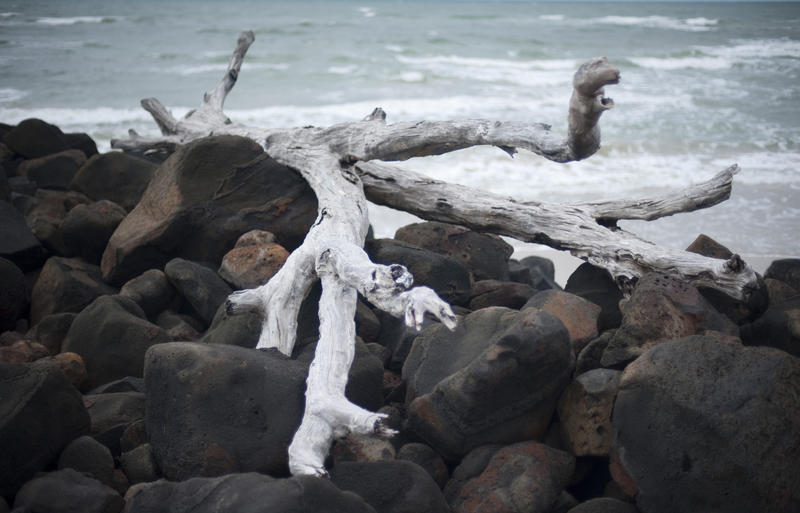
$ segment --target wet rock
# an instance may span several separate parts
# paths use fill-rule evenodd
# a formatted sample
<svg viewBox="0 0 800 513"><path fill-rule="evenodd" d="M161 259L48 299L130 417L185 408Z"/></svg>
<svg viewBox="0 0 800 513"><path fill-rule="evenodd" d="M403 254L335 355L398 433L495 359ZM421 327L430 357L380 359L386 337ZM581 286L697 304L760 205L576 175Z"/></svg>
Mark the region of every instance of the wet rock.
<svg viewBox="0 0 800 513"><path fill-rule="evenodd" d="M601 332L619 327L621 323L622 317L619 304L623 296L610 274L606 270L588 263L582 263L570 276L564 289L566 291L584 298L600 306L601 312L598 318L598 330Z"/></svg>
<svg viewBox="0 0 800 513"><path fill-rule="evenodd" d="M800 259L796 258L788 258L786 259L779 259L772 262L766 271L764 277L779 280L787 284L795 290L800 291Z"/></svg>
<svg viewBox="0 0 800 513"><path fill-rule="evenodd" d="M257 287L265 283L278 272L290 254L284 247L274 241L276 237L269 232L254 230L241 236L232 250L225 254L217 273L237 290Z"/></svg>
<svg viewBox="0 0 800 513"><path fill-rule="evenodd" d="M524 307L535 307L555 315L565 326L569 333L574 355L578 355L587 343L598 336L598 319L602 309L595 304L577 295L558 290L551 289L540 292L528 300Z"/></svg>
<svg viewBox="0 0 800 513"><path fill-rule="evenodd" d="M47 366L0 363L0 419L0 454L4 455L0 461L0 496L12 496L22 484L53 462L71 441L89 432L90 419L79 393L58 370Z"/></svg>
<svg viewBox="0 0 800 513"><path fill-rule="evenodd" d="M521 442L495 451L480 475L468 480L455 496L449 501L454 513L496 511L542 513L548 513L568 483L575 467L574 456L537 442Z"/></svg>
<svg viewBox="0 0 800 513"><path fill-rule="evenodd" d="M589 500L576 506L568 511L568 513L639 513L639 510L632 504L618 499L607 497L601 497Z"/></svg>
<svg viewBox="0 0 800 513"><path fill-rule="evenodd" d="M630 298L622 304L623 319L621 325L609 342L601 360L603 367L622 368L652 346L667 340L713 331L738 336L738 328L726 317L721 315L705 299L694 286L674 278L650 272L640 278Z"/></svg>
<svg viewBox="0 0 800 513"><path fill-rule="evenodd" d="M23 511L58 513L68 513L79 511L86 513L118 513L122 510L124 502L121 496L113 489L93 478L88 477L73 469L69 468L45 474L32 480L25 484L16 496L14 504L15 512L18 507Z"/></svg>
<svg viewBox="0 0 800 513"><path fill-rule="evenodd" d="M86 161L86 156L81 150L70 149L38 158L22 161L16 171L34 182L41 188L61 190L66 190L76 173Z"/></svg>
<svg viewBox="0 0 800 513"><path fill-rule="evenodd" d="M456 259L438 254L428 250L406 243L389 239L374 239L366 242L365 250L373 262L387 265L398 264L404 265L413 276L415 285L424 285L433 289L443 299L449 303L457 305L465 305L471 294L471 285L469 272L465 266Z"/></svg>
<svg viewBox="0 0 800 513"><path fill-rule="evenodd" d="M51 354L55 355L61 352L61 346L68 331L77 314L72 312L64 312L44 316L27 332L27 336L32 338L46 347Z"/></svg>
<svg viewBox="0 0 800 513"><path fill-rule="evenodd" d="M83 358L88 374L84 386L88 389L128 376L142 377L144 356L148 348L153 345L170 341L169 337L164 330L146 320L144 312L130 299L116 295L99 297L76 316L62 344L62 350L78 353Z"/></svg>
<svg viewBox="0 0 800 513"><path fill-rule="evenodd" d="M744 344L750 346L768 346L778 348L800 358L800 296L796 296L771 307L758 319L752 323L741 327L741 339Z"/></svg>
<svg viewBox="0 0 800 513"><path fill-rule="evenodd" d="M98 265L103 252L111 235L126 214L123 208L113 202L102 200L88 205L78 205L68 212L60 227L64 245L71 254Z"/></svg>
<svg viewBox="0 0 800 513"><path fill-rule="evenodd" d="M397 230L394 239L458 260L467 268L475 280L492 280L509 281L508 261L514 249L498 236L475 232L465 227L437 222L425 222L408 225Z"/></svg>
<svg viewBox="0 0 800 513"><path fill-rule="evenodd" d="M109 200L123 207L126 211L130 211L138 203L150 180L157 166L151 162L122 152L109 152L92 156L78 171L69 185L69 189L83 193L94 201Z"/></svg>
<svg viewBox="0 0 800 513"><path fill-rule="evenodd" d="M353 492L361 497L379 513L449 513L450 510L439 488L430 476L419 466L407 461L383 461L366 463L342 462L331 470L331 481L342 490Z"/></svg>
<svg viewBox="0 0 800 513"><path fill-rule="evenodd" d="M514 282L503 282L495 280L483 280L475 282L472 291L472 296L469 302L469 309L476 310L491 306L500 306L515 309L521 309L525 304L537 291L532 286Z"/></svg>
<svg viewBox="0 0 800 513"><path fill-rule="evenodd" d="M407 383L408 427L448 459L456 459L478 446L493 443L508 443L539 438L544 435L550 422L558 397L570 379L574 363L567 330L556 316L530 307L519 312L499 307L492 307L477 311L461 319L453 332L441 325L432 326L417 337L403 368L403 378Z"/></svg>
<svg viewBox="0 0 800 513"><path fill-rule="evenodd" d="M159 313L163 312L173 301L176 295L176 290L172 285L164 272L158 269L150 269L125 283L120 290L119 294L132 300L138 304L150 320L157 317Z"/></svg>
<svg viewBox="0 0 800 513"><path fill-rule="evenodd" d="M0 287L0 332L15 329L17 321L24 313L28 305L28 301L25 277L21 269L11 261L0 257L0 283L2 283L2 287Z"/></svg>
<svg viewBox="0 0 800 513"><path fill-rule="evenodd" d="M13 152L27 159L32 159L60 152L69 149L60 129L55 126L34 117L20 122L3 136L3 143Z"/></svg>
<svg viewBox="0 0 800 513"><path fill-rule="evenodd" d="M615 397L618 390L621 372L608 369L595 369L579 375L567 387L560 397L557 409L563 439L567 450L576 456L609 456L611 443L611 413Z"/></svg>
<svg viewBox="0 0 800 513"><path fill-rule="evenodd" d="M214 136L195 141L180 148L158 167L139 203L122 222L110 240L102 262L103 275L111 283L120 283L148 269L162 267L175 256L218 264L241 234L256 228L271 231L285 248L292 249L299 245L317 214L316 200L309 186L296 172L277 163L268 156L258 144L246 138L231 136Z"/></svg>
<svg viewBox="0 0 800 513"><path fill-rule="evenodd" d="M44 250L40 243L26 223L25 219L15 207L6 201L0 201L0 257L12 262L25 272L38 268L44 260Z"/></svg>
<svg viewBox="0 0 800 513"><path fill-rule="evenodd" d="M81 473L88 474L102 483L113 487L114 459L108 448L90 436L82 436L70 442L61 454L58 461L58 470L68 468L73 469Z"/></svg>
<svg viewBox="0 0 800 513"><path fill-rule="evenodd" d="M103 283L98 266L86 262L81 259L73 258L51 257L46 262L34 285L31 296L30 320L34 325L41 321L45 316L58 313L78 313L100 296L114 294L117 290Z"/></svg>
<svg viewBox="0 0 800 513"><path fill-rule="evenodd" d="M126 495L127 511L141 513L160 513L166 511L173 513L217 513L223 511L242 513L275 512L286 513L375 513L374 509L355 494L342 491L328 480L307 476L279 479L256 473L244 473L212 478L196 478L177 483L163 480L133 486Z"/></svg>
<svg viewBox="0 0 800 513"><path fill-rule="evenodd" d="M120 437L129 425L145 417L145 395L140 392L114 392L116 393L90 394L84 396L84 402L91 417L92 426L90 434L98 441L107 447L116 458L121 454Z"/></svg>
<svg viewBox="0 0 800 513"><path fill-rule="evenodd" d="M435 481L439 488L443 488L449 479L449 473L446 465L443 459L429 445L413 442L403 445L397 453L397 459L402 460L409 461L418 465L426 471Z"/></svg>
<svg viewBox="0 0 800 513"><path fill-rule="evenodd" d="M121 454L120 461L122 467L131 485L139 483L156 481L161 476L150 444L145 443L131 450Z"/></svg>
<svg viewBox="0 0 800 513"><path fill-rule="evenodd" d="M683 511L724 511L728 513L766 511L781 513L800 510L800 476L796 471L800 448L796 442L800 434L800 360L773 348L750 348L714 337L693 336L659 344L646 352L625 369L613 411L614 445L612 472L615 480L627 494L635 493L638 509L651 513Z"/></svg>
<svg viewBox="0 0 800 513"><path fill-rule="evenodd" d="M228 296L232 293L232 289L212 269L191 261L175 258L166 265L164 272L170 282L180 294L184 297L206 326L210 325L219 307L224 304Z"/></svg>

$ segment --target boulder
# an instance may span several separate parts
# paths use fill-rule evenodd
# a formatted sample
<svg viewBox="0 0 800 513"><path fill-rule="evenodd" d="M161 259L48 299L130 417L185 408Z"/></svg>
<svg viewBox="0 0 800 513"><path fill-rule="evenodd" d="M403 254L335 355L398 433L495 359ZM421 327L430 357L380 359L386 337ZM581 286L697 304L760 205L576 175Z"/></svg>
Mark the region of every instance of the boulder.
<svg viewBox="0 0 800 513"><path fill-rule="evenodd" d="M52 366L61 372L75 388L80 389L86 379L87 375L86 367L80 355L70 352L62 352L51 357L49 356L36 361L39 364L47 364Z"/></svg>
<svg viewBox="0 0 800 513"><path fill-rule="evenodd" d="M284 247L291 250L299 245L317 214L316 200L309 186L296 172L273 161L256 142L243 137L229 136L212 136L182 146L157 168L139 203L122 222L110 240L102 261L103 276L111 283L120 283L148 269L162 267L175 256L217 264L242 233L258 228L273 232Z"/></svg>
<svg viewBox="0 0 800 513"><path fill-rule="evenodd" d="M451 478L447 483L443 491L448 504L452 504L466 483L474 478L478 477L486 468L493 455L503 446L492 444L476 448L469 452L454 469Z"/></svg>
<svg viewBox="0 0 800 513"><path fill-rule="evenodd" d="M176 291L164 272L158 269L150 269L125 283L120 290L119 294L124 297L128 297L139 305L149 319L154 319L162 312L167 309L174 299L176 295Z"/></svg>
<svg viewBox="0 0 800 513"><path fill-rule="evenodd" d="M469 301L469 309L476 310L491 306L500 306L515 309L521 309L529 299L537 293L536 289L530 285L514 282L503 282L495 280L483 280L475 282L472 291L472 296Z"/></svg>
<svg viewBox="0 0 800 513"><path fill-rule="evenodd" d="M69 312L74 313L80 312L87 306L100 296L114 294L117 290L103 283L98 266L86 262L81 259L73 258L51 257L46 262L34 285L31 295L30 321L34 326L45 317L52 314Z"/></svg>
<svg viewBox="0 0 800 513"><path fill-rule="evenodd" d="M2 283L0 290L0 332L15 329L17 321L24 313L28 304L27 290L25 277L21 269L11 261L4 258L0 257L0 283Z"/></svg>
<svg viewBox="0 0 800 513"><path fill-rule="evenodd" d="M132 424L145 418L145 395L140 392L113 392L115 393L89 394L84 396L84 402L90 415L92 424L90 434L99 442L106 446L115 457L119 457L121 453L120 439L125 430Z"/></svg>
<svg viewBox="0 0 800 513"><path fill-rule="evenodd" d="M164 269L165 274L172 285L188 302L206 326L210 325L219 307L224 304L227 298L233 291L218 274L206 266L187 260L176 258L168 262Z"/></svg>
<svg viewBox="0 0 800 513"><path fill-rule="evenodd" d="M648 273L640 278L630 298L622 304L623 319L620 328L615 332L603 354L601 362L604 367L622 368L652 346L667 340L713 331L738 336L738 328L730 319L718 313L714 307L701 295L697 288L683 281L656 273Z"/></svg>
<svg viewBox="0 0 800 513"><path fill-rule="evenodd" d="M129 451L121 453L120 462L123 469L131 484L156 481L160 476L160 472L158 468L152 448L149 443L145 443Z"/></svg>
<svg viewBox="0 0 800 513"><path fill-rule="evenodd" d="M639 510L632 504L618 499L607 497L601 497L588 500L578 505L573 508L569 509L568 513L639 513Z"/></svg>
<svg viewBox="0 0 800 513"><path fill-rule="evenodd" d="M450 510L439 488L430 475L417 465L407 461L381 461L367 463L343 462L335 466L330 473L331 481L342 490L353 492L361 497L379 513L450 513Z"/></svg>
<svg viewBox="0 0 800 513"><path fill-rule="evenodd" d="M555 315L565 326L569 332L573 353L577 356L580 352L590 341L598 336L598 319L601 313L601 307L577 295L555 289L549 289L540 292L528 300L524 307L535 307Z"/></svg>
<svg viewBox="0 0 800 513"><path fill-rule="evenodd" d="M795 296L769 308L763 315L755 321L741 327L741 339L744 344L750 346L768 346L778 348L800 358L800 296Z"/></svg>
<svg viewBox="0 0 800 513"><path fill-rule="evenodd" d="M63 133L62 136L68 147L72 149L76 149L82 151L87 158L89 158L99 153L95 142L87 133Z"/></svg>
<svg viewBox="0 0 800 513"><path fill-rule="evenodd" d="M88 204L92 201L80 193L72 191L61 191L42 189L36 189L35 196L26 209L26 222L34 234L51 254L59 256L74 256L64 242L61 226L65 217L71 209L80 204Z"/></svg>
<svg viewBox="0 0 800 513"><path fill-rule="evenodd" d="M108 200L120 205L127 211L133 209L139 201L149 182L157 166L151 162L122 152L110 152L92 156L77 172L69 185L69 189L80 192L95 201Z"/></svg>
<svg viewBox="0 0 800 513"><path fill-rule="evenodd" d="M63 312L44 316L28 331L26 335L32 338L46 347L51 354L55 355L61 352L61 346L68 331L77 314L72 312Z"/></svg>
<svg viewBox="0 0 800 513"><path fill-rule="evenodd" d="M126 214L122 207L107 200L103 200L87 205L82 204L74 207L64 219L60 227L63 242L67 250L73 255L95 264L99 264L104 250L111 235L122 220Z"/></svg>
<svg viewBox="0 0 800 513"><path fill-rule="evenodd" d="M766 271L764 277L779 280L785 283L797 291L800 291L800 258L789 258L785 259L779 259L772 262Z"/></svg>
<svg viewBox="0 0 800 513"><path fill-rule="evenodd" d="M16 496L14 503L15 510L36 512L59 513L70 513L78 511L85 513L119 513L124 505L123 498L113 489L93 478L85 475L71 468L47 473L28 482L20 490Z"/></svg>
<svg viewBox="0 0 800 513"><path fill-rule="evenodd" d="M83 358L88 374L84 385L88 390L111 381L129 376L142 376L145 352L153 345L170 341L169 337L164 330L146 320L144 313L133 300L117 295L99 297L76 316L62 344L62 350L78 353Z"/></svg>
<svg viewBox="0 0 800 513"><path fill-rule="evenodd" d="M564 290L568 292L579 296L600 306L601 312L598 318L598 330L601 332L619 327L621 323L622 316L619 305L623 296L611 275L605 269L594 266L588 262L580 265L569 277Z"/></svg>
<svg viewBox="0 0 800 513"><path fill-rule="evenodd" d="M3 143L13 152L27 159L32 159L60 152L70 148L64 139L63 134L59 128L36 118L30 118L20 122L3 136Z"/></svg>
<svg viewBox="0 0 800 513"><path fill-rule="evenodd" d="M367 304L363 300L359 299L357 303L356 314L355 319L357 336L366 342L376 342L381 330L381 323L377 316Z"/></svg>
<svg viewBox="0 0 800 513"><path fill-rule="evenodd" d="M409 461L416 464L425 470L434 480L440 488L444 488L449 478L449 474L448 469L444 461L433 448L425 444L416 442L411 442L402 446L397 453L397 459L402 460Z"/></svg>
<svg viewBox="0 0 800 513"><path fill-rule="evenodd" d="M509 281L508 261L513 251L512 247L498 236L476 232L461 226L437 222L424 222L409 225L401 228L396 231L394 239L411 244L460 261L469 271L475 280L488 280Z"/></svg>
<svg viewBox="0 0 800 513"><path fill-rule="evenodd" d="M331 456L334 467L343 462L362 462L391 461L395 459L396 455L396 451L390 440L370 435L359 435L351 434L345 437L337 439L334 444L331 450Z"/></svg>
<svg viewBox="0 0 800 513"><path fill-rule="evenodd" d="M456 459L478 446L493 443L507 443L540 438L545 434L561 391L569 382L574 364L567 331L563 324L552 314L533 308L526 308L519 312L501 307L490 307L473 313L461 319L454 332L439 324L422 332L416 339L403 368L403 378L407 383L408 427L447 459Z"/></svg>
<svg viewBox="0 0 800 513"><path fill-rule="evenodd" d="M560 421L561 436L567 450L576 456L609 456L611 444L611 412L619 385L621 372L609 369L594 369L577 376L564 391L561 396L557 407L558 417Z"/></svg>
<svg viewBox="0 0 800 513"><path fill-rule="evenodd" d="M512 513L549 513L561 493L565 489L574 470L575 464L574 457L567 453L537 442L522 442L498 449L491 457L480 475L468 480L450 500L453 513L480 513L490 511L500 511Z"/></svg>
<svg viewBox="0 0 800 513"><path fill-rule="evenodd" d="M273 233L258 230L253 230L241 236L232 250L225 254L217 273L237 290L257 287L267 282L283 265L289 255L285 248L276 242Z"/></svg>
<svg viewBox="0 0 800 513"><path fill-rule="evenodd" d="M774 306L796 295L800 294L797 290L793 288L784 282L773 278L766 278L764 282L767 288L769 299L769 305Z"/></svg>
<svg viewBox="0 0 800 513"><path fill-rule="evenodd" d="M465 305L471 296L471 279L468 269L458 260L403 242L387 239L372 239L365 242L365 250L373 262L387 265L396 264L403 264L414 277L414 285L422 285L430 287L443 299L449 303L456 305Z"/></svg>
<svg viewBox="0 0 800 513"><path fill-rule="evenodd" d="M0 166L0 201L10 201L12 189L5 171L1 163Z"/></svg>
<svg viewBox="0 0 800 513"><path fill-rule="evenodd" d="M228 313L224 303L218 309L216 315L203 335L201 341L207 344L232 345L251 349L256 347L262 327L262 317L260 313L255 311L248 311L233 315Z"/></svg>
<svg viewBox="0 0 800 513"><path fill-rule="evenodd" d="M156 319L156 324L165 330L171 339L177 341L191 341L200 339L202 336L200 332L203 329L199 322L190 316L176 313L169 310L160 313Z"/></svg>
<svg viewBox="0 0 800 513"><path fill-rule="evenodd" d="M25 219L15 207L6 201L0 201L0 257L9 260L25 272L38 268L44 261L44 249L27 224Z"/></svg>
<svg viewBox="0 0 800 513"><path fill-rule="evenodd" d="M145 388L144 379L140 377L126 376L126 377L103 384L90 390L87 394L90 395L114 393L123 392L136 392L145 393Z"/></svg>
<svg viewBox="0 0 800 513"><path fill-rule="evenodd" d="M89 432L90 419L79 393L60 372L49 366L0 363L0 452L3 456L0 460L0 496L11 496L24 483L36 473L43 470L54 461L71 441Z"/></svg>
<svg viewBox="0 0 800 513"><path fill-rule="evenodd" d="M41 188L61 190L66 190L76 173L86 161L86 156L81 150L70 149L38 158L22 161L16 171L36 184Z"/></svg>
<svg viewBox="0 0 800 513"><path fill-rule="evenodd" d="M538 256L529 256L520 260L519 263L523 268L527 269L527 278L532 286L538 290L546 290L551 289L562 290L555 280L555 267L553 261L547 258Z"/></svg>
<svg viewBox="0 0 800 513"><path fill-rule="evenodd" d="M49 355L47 348L29 339L21 338L12 341L7 335L14 333L14 339L17 335L24 337L21 333L13 332L6 332L2 334L3 339L3 343L0 347L0 362L15 363L29 363L44 358Z"/></svg>
<svg viewBox="0 0 800 513"><path fill-rule="evenodd" d="M614 335L617 330L609 330L604 332L587 344L578 355L576 360L575 373L576 376L584 373L588 371L602 367L601 360L604 353Z"/></svg>
<svg viewBox="0 0 800 513"><path fill-rule="evenodd" d="M688 511L724 511L728 513L763 511L778 513L800 511L800 475L797 471L800 449L797 441L800 437L800 359L771 348L750 348L716 337L692 336L658 344L643 354L624 370L612 417L614 444L611 469L615 480L628 495L635 494L639 510L649 513Z"/></svg>
<svg viewBox="0 0 800 513"><path fill-rule="evenodd" d="M225 512L248 513L273 512L278 513L375 513L374 509L355 494L341 491L330 481L309 476L294 477L286 479L277 479L259 473L243 473L211 478L196 478L181 482L173 482L162 480L152 483L145 483L133 486L126 495L126 511L140 513L214 513Z"/></svg>
<svg viewBox="0 0 800 513"><path fill-rule="evenodd" d="M59 457L58 470L69 468L90 476L104 484L112 487L114 470L114 459L110 451L107 447L90 436L83 435L69 443Z"/></svg>

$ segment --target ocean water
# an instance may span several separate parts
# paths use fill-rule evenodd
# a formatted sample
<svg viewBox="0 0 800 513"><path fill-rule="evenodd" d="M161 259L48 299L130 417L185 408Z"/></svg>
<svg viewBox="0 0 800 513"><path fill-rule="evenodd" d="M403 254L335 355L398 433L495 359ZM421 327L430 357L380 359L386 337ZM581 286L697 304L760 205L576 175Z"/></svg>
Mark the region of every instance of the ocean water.
<svg viewBox="0 0 800 513"><path fill-rule="evenodd" d="M603 148L594 156L580 163L556 164L525 153L512 159L496 148L477 148L406 162L405 166L434 177L524 199L566 203L578 201L656 195L707 179L734 162L742 166L730 200L713 208L651 222L623 222L621 226L661 245L683 249L701 232L744 255L800 256L800 3L504 2L365 0L290 1L0 0L0 122L11 123L37 116L70 131L88 131L106 151L111 138L124 136L129 128L155 136L157 128L137 102L154 95L179 115L198 105L203 92L220 80L240 30L253 29L256 37L225 110L238 122L267 126L321 125L360 119L380 105L388 114L388 121L473 118L543 122L564 134L572 74L581 62L603 54L622 70L622 83L606 88L617 106L602 117ZM414 217L377 206L370 211L377 236L389 236Z"/></svg>

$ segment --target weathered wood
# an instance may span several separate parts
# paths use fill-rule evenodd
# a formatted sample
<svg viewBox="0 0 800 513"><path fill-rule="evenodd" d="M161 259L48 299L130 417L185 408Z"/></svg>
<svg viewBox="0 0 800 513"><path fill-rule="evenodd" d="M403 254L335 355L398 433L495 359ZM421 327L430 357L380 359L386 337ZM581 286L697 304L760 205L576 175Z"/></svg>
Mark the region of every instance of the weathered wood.
<svg viewBox="0 0 800 513"><path fill-rule="evenodd" d="M163 134L159 137L143 137L131 131L128 138L111 141L115 149L170 152L178 146L208 135L224 134L246 136L258 142L277 161L298 171L314 190L318 201L318 216L305 239L267 285L231 294L226 305L231 313L253 308L262 313L263 325L257 348L274 347L289 356L294 346L300 305L317 278L323 283L320 304L320 337L309 373L304 418L289 448L291 473L324 475L324 460L334 437L349 432L392 435L382 422L384 417L353 405L343 395L354 352L356 293L361 293L377 307L404 319L408 326L419 328L426 314L431 314L452 329L456 321L450 307L427 287L411 287L414 278L401 266L373 264L362 249L368 227L367 198L431 219L451 222L572 251L575 255L608 269L618 278L634 278L649 268L676 275L740 296L754 280L754 273L737 258L722 262L683 252L663 250L613 226L617 219L652 218L711 205L727 197L734 170L707 185L693 187L688 200L681 194L642 201L605 202L568 206L519 201L440 182L378 162L439 154L477 145L494 145L512 155L521 148L558 162L587 158L600 146L599 116L614 105L604 94L604 86L619 82L619 71L602 58L585 63L575 74L569 110L567 138L556 137L545 124L475 120L385 124L386 114L379 108L362 120L321 128L261 128L232 123L222 110L224 101L237 79L245 53L254 40L252 32L242 32L223 79L213 91L205 93L201 106L178 121L158 99L144 99L141 104L153 117Z"/></svg>

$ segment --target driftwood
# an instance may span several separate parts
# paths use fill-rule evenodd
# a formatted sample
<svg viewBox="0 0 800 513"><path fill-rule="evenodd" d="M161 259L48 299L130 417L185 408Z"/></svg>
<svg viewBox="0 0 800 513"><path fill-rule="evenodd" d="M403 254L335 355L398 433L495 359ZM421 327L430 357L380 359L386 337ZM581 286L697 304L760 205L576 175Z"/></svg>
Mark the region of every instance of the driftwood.
<svg viewBox="0 0 800 513"><path fill-rule="evenodd" d="M354 314L358 292L375 306L404 319L407 325L419 328L425 314L431 314L452 329L457 321L449 306L427 287L412 287L413 278L402 265L374 265L362 249L368 227L367 200L405 210L426 219L448 222L571 251L574 255L605 268L622 284L654 269L743 298L756 283L756 274L737 256L725 261L658 247L616 227L618 219L649 219L708 207L728 198L736 165L720 173L711 180L670 195L653 199L561 205L525 202L427 178L383 162L440 154L477 145L494 145L512 155L520 148L561 163L588 158L600 146L599 116L614 105L604 94L603 86L619 82L619 71L604 58L594 59L577 69L569 109L567 138L556 137L547 125L475 120L385 124L386 114L378 108L363 120L326 127L278 128L249 127L231 122L223 112L224 101L236 81L245 53L254 40L252 32L242 32L225 75L216 89L205 94L201 106L179 121L156 99L142 100L142 106L152 114L163 136L145 138L131 131L128 139L111 141L114 148L139 151L168 151L201 137L219 134L241 135L259 142L273 159L298 171L315 191L319 204L318 217L301 246L292 253L280 271L265 286L232 294L227 303L231 313L253 308L263 313L263 326L257 348L275 347L288 356L294 347L299 307L314 281L321 280L323 290L319 306L320 337L308 377L305 415L289 449L291 473L324 475L324 461L334 437L350 432L392 435L383 423L384 417L351 404L344 395L348 372L354 355Z"/></svg>

